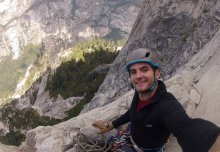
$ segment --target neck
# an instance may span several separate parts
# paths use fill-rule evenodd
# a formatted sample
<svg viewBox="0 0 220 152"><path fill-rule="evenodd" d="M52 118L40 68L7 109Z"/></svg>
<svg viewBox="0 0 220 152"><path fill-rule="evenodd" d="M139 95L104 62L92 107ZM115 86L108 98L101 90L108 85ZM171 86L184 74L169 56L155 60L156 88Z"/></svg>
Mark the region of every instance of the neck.
<svg viewBox="0 0 220 152"><path fill-rule="evenodd" d="M154 96L158 87L158 84L157 84L153 91L149 92L147 92L139 93L139 99L143 101L147 100Z"/></svg>

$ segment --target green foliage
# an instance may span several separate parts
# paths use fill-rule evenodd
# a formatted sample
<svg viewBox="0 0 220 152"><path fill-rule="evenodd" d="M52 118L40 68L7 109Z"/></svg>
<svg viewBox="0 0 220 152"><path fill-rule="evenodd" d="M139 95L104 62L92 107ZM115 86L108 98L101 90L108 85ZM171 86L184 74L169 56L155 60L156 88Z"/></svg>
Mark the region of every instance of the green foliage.
<svg viewBox="0 0 220 152"><path fill-rule="evenodd" d="M0 80L0 97L5 98L14 90L18 79L21 75L21 71L19 70L17 70L18 68L16 63L12 60L12 57L7 57L2 61L0 63L0 71L1 75ZM17 71L15 73L16 69Z"/></svg>
<svg viewBox="0 0 220 152"><path fill-rule="evenodd" d="M53 125L58 123L62 121L62 120L52 118L44 116L43 117L38 114L38 112L31 108L27 108L20 111L18 109L14 108L13 103L9 103L11 104L7 104L1 109L2 119L2 120L4 123L9 125L9 131L11 131L4 136L0 136L0 142L4 144L14 145L18 146L22 143L21 142L25 140L25 135L21 133L20 134L20 130L29 130L36 127L40 126L44 126Z"/></svg>
<svg viewBox="0 0 220 152"><path fill-rule="evenodd" d="M25 129L34 128L38 126L41 126L52 125L56 124L60 122L60 120L52 118L47 117L43 117L38 114L34 109L30 108L24 109L21 111L18 110L12 106L4 106L2 112L2 116L3 120L2 121L9 124L9 130L14 131L12 130Z"/></svg>
<svg viewBox="0 0 220 152"><path fill-rule="evenodd" d="M58 123L62 121L61 120L47 117L43 116L43 117L38 114L34 109L30 108L24 109L21 111L18 110L11 105L7 104L1 109L2 115L2 120L3 122L8 124L10 133L8 133L4 136L1 136L0 138L0 142L5 143L3 144L15 145L17 146L21 144L21 142L25 140L25 135L22 134L18 131L21 130L29 130L38 126L42 126L53 125Z"/></svg>
<svg viewBox="0 0 220 152"><path fill-rule="evenodd" d="M18 131L14 132L16 131L12 131L8 133L4 136L0 137L0 142L7 145L12 145L19 146L21 143L22 142L26 139L26 136Z"/></svg>
<svg viewBox="0 0 220 152"><path fill-rule="evenodd" d="M93 39L88 41L81 43L77 45L72 49L73 53L73 56L71 56L69 61L62 63L61 66L56 69L56 73L52 76L50 81L48 81L47 88L50 92L50 96L57 97L59 94L65 98L76 96L84 96L85 98L76 106L72 109L67 112L68 116L66 119L68 119L72 117L77 116L85 104L89 102L96 92L103 81L107 73L100 73L93 71L97 66L104 64L108 64L113 62L118 53L116 50L118 46L119 46L117 42L103 40L101 39Z"/></svg>
<svg viewBox="0 0 220 152"><path fill-rule="evenodd" d="M123 46L122 42L124 42L125 41L121 40L114 42L116 41L109 41L102 39L95 38L84 42L79 43L74 46L74 48L72 48L73 54L71 57L71 58L76 60L77 61L81 59L84 60L84 54L88 53L92 51L99 51L103 50L109 52L115 52L118 46Z"/></svg>
<svg viewBox="0 0 220 152"><path fill-rule="evenodd" d="M0 71L1 75L0 80L0 98L6 98L11 94L12 94L15 89L18 82L24 75L29 65L33 63L37 60L38 55L40 51L40 45L36 45L30 44L23 48L23 54L17 60L13 60L11 56L7 57L4 58L0 63Z"/></svg>

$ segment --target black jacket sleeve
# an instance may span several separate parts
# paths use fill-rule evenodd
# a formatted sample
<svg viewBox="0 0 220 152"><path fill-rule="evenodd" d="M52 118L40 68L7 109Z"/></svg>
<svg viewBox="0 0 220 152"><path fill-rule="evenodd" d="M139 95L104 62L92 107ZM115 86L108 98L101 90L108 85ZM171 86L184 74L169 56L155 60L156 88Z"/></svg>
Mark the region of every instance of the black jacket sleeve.
<svg viewBox="0 0 220 152"><path fill-rule="evenodd" d="M184 152L193 152L191 151L207 152L216 139L220 132L220 128L214 124L208 121L201 119L192 119L188 116L180 103L173 97L172 99L165 102L163 104L161 107L161 114L162 120L167 128L169 129L171 133L173 133L181 147Z"/></svg>
<svg viewBox="0 0 220 152"><path fill-rule="evenodd" d="M192 119L188 116L180 103L171 95L171 96L168 101L164 102L161 108L162 116L162 120L166 126L171 132L172 133L178 138L182 133L185 127L186 126L190 123Z"/></svg>
<svg viewBox="0 0 220 152"><path fill-rule="evenodd" d="M128 123L130 120L130 108L129 110L117 119L113 121L112 122L112 123L114 127L115 128L116 128L121 125Z"/></svg>

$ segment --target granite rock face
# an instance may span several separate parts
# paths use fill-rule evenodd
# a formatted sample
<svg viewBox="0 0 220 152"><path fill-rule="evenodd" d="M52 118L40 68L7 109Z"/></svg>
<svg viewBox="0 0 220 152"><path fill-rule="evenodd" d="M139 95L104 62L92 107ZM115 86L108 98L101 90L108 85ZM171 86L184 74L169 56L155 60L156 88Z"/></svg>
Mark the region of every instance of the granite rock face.
<svg viewBox="0 0 220 152"><path fill-rule="evenodd" d="M19 152L19 148L15 146L9 146L1 144L0 145L0 152Z"/></svg>

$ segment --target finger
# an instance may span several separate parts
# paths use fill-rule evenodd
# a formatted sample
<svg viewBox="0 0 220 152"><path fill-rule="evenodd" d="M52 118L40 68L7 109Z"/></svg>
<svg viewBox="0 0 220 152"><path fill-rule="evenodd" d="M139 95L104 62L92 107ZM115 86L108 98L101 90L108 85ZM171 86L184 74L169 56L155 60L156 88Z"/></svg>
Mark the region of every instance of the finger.
<svg viewBox="0 0 220 152"><path fill-rule="evenodd" d="M98 121L91 124L93 125L91 126L100 127L103 122L102 121Z"/></svg>
<svg viewBox="0 0 220 152"><path fill-rule="evenodd" d="M96 123L92 123L92 126L97 127L98 125Z"/></svg>

